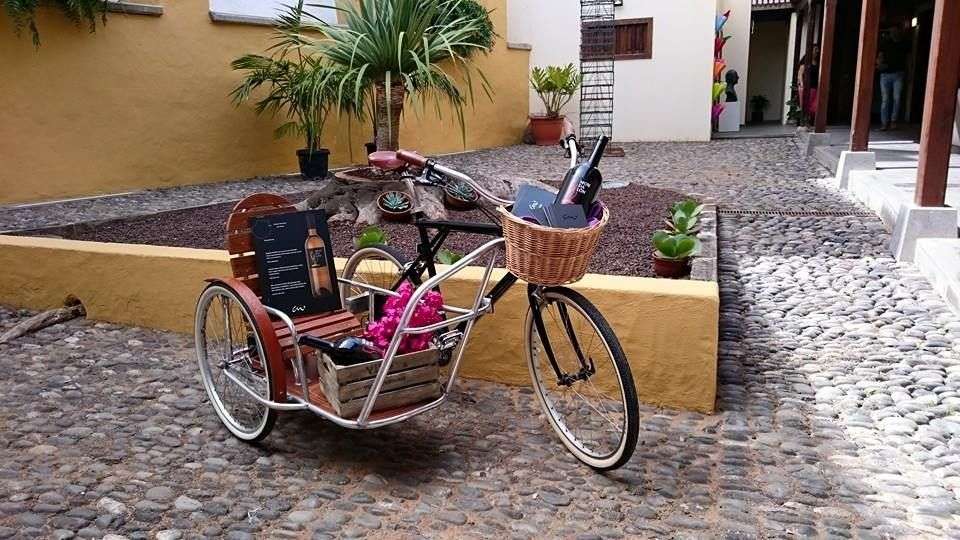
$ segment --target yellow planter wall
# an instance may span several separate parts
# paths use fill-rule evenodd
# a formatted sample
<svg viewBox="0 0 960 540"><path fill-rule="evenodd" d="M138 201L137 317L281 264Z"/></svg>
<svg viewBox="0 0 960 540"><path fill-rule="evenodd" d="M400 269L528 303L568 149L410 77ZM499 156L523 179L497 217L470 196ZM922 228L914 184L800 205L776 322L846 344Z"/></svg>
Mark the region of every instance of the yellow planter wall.
<svg viewBox="0 0 960 540"><path fill-rule="evenodd" d="M227 97L241 77L228 66L231 60L245 53L262 53L270 43L270 27L211 22L206 0L163 0L164 15L157 17L111 13L106 26L93 34L68 22L59 12L44 10L38 21L43 45L35 51L27 32L17 39L7 16L0 12L0 63L5 69L0 81L0 100L7 104L0 127L0 203L32 201L295 172L297 168L295 150L303 145L296 139L273 140L272 130L280 121L255 117L250 104L235 108ZM528 51L509 50L501 38L492 54L477 60L496 92L492 104L476 85L476 109L466 111L466 146L471 149L519 143L528 113ZM464 150L454 112L448 109L438 121L432 105L419 112L409 102L401 133L402 145L430 153ZM354 122L350 140L346 120L330 119L323 142L332 149L332 167L350 163L350 143L355 163L364 156L363 142L371 139L370 126ZM506 0L485 0L499 35L506 35Z"/></svg>
<svg viewBox="0 0 960 540"><path fill-rule="evenodd" d="M91 319L183 332L192 332L195 301L206 277L229 275L230 269L225 251L87 242L42 238L0 236L0 304L37 309L59 307L69 294L82 300ZM574 286L596 305L613 326L631 365L640 399L646 403L710 412L715 403L719 302L716 282L680 281L589 274ZM523 283L516 285L496 306L494 313L478 321L462 366L462 375L513 384L531 383L522 348L522 322L527 308ZM471 306L482 269L469 267L442 286L448 304ZM494 280L502 276L503 270L495 270ZM335 263L342 269L345 261L340 258Z"/></svg>

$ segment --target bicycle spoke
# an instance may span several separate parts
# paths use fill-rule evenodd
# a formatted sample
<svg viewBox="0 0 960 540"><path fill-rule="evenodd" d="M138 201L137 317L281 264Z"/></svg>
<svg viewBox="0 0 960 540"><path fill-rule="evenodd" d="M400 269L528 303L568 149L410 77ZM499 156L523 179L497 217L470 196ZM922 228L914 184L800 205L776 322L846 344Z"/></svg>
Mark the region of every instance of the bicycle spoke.
<svg viewBox="0 0 960 540"><path fill-rule="evenodd" d="M237 435L256 435L261 429L269 412L266 406L254 399L227 376L227 371L266 400L271 396L266 372L257 373L253 361L254 350L259 355L258 341L252 326L252 322L240 303L225 290L210 294L202 315L203 319L198 344L203 350L197 353L201 361L201 373L211 401L225 423Z"/></svg>
<svg viewBox="0 0 960 540"><path fill-rule="evenodd" d="M595 411L605 420L612 425L617 432L622 432L622 427L616 423L609 419L609 417L601 411L595 406L591 403L581 394L575 390L572 391L583 400L585 404L586 404Z"/></svg>

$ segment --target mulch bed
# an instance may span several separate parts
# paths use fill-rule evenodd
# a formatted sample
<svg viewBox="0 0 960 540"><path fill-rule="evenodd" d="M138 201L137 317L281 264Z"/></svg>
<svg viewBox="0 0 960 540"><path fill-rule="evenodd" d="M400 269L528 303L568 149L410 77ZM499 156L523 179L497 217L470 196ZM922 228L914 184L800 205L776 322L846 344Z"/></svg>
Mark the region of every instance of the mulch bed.
<svg viewBox="0 0 960 540"><path fill-rule="evenodd" d="M671 204L687 197L682 193L630 183L627 187L602 190L599 196L611 211L611 219L601 239L598 251L590 264L590 272L616 275L653 276L651 234L664 226L663 221ZM223 249L225 220L235 203L225 203L211 206L115 220L95 224L46 229L24 234L60 237L77 240L215 249ZM330 225L331 238L336 256L347 257L354 251L354 240L365 226L341 222ZM390 244L412 257L419 237L413 224L384 224L380 226L388 235ZM455 232L446 240L445 247L466 254L489 238ZM464 212L451 212L450 219L458 221L488 221L481 212L475 210ZM288 197L295 201L305 197L305 193Z"/></svg>

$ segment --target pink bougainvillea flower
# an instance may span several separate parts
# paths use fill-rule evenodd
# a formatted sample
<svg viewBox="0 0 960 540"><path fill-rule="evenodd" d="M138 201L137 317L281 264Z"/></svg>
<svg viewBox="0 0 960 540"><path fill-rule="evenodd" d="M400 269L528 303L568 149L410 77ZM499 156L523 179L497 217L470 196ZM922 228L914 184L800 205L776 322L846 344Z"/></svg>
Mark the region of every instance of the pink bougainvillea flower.
<svg viewBox="0 0 960 540"><path fill-rule="evenodd" d="M383 313L380 319L369 323L364 336L382 350L386 350L396 332L404 310L411 300L415 287L408 281L402 284L397 290L398 296L391 296L385 303ZM435 323L443 320L443 302L442 295L437 291L430 291L420 300L411 317L408 327L420 327ZM400 342L398 353L402 354L424 350L429 347L432 333L405 335Z"/></svg>

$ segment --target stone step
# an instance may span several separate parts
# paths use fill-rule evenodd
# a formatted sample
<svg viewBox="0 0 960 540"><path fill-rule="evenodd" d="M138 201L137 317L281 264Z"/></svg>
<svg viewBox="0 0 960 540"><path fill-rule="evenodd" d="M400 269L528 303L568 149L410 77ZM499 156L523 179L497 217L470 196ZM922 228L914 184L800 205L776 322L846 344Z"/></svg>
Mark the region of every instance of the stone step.
<svg viewBox="0 0 960 540"><path fill-rule="evenodd" d="M960 239L951 239L930 238L916 240L915 263L920 271L929 281L935 290L943 297L945 301L955 313L960 314Z"/></svg>

